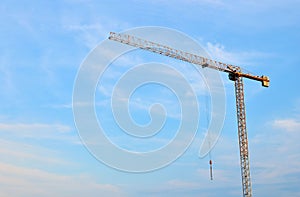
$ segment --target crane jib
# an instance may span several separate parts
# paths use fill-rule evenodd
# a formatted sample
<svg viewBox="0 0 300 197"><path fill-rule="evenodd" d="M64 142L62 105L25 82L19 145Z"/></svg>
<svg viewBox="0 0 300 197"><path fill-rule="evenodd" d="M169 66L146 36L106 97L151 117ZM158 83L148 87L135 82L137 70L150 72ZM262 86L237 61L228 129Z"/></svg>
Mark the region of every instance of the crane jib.
<svg viewBox="0 0 300 197"><path fill-rule="evenodd" d="M110 32L109 39L116 41L139 48L166 56L202 66L204 68L206 67L225 72L230 73L229 77L231 80L237 77L242 77L262 82L262 86L269 87L270 79L266 76L257 76L247 73L241 73L241 67L228 64L213 60L197 55L176 49L160 44L149 41L129 35Z"/></svg>

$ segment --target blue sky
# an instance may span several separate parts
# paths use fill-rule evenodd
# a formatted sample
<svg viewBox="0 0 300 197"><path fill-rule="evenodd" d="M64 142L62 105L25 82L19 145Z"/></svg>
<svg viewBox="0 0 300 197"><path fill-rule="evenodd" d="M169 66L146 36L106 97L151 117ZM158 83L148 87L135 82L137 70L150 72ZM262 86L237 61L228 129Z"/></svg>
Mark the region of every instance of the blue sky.
<svg viewBox="0 0 300 197"><path fill-rule="evenodd" d="M212 158L214 162L214 181L209 180L209 157L199 158L198 153L206 126L205 115L201 117L199 131L194 141L184 155L167 167L148 173L127 173L110 168L97 160L89 153L80 140L73 118L72 105L72 95L75 78L82 62L92 49L108 37L110 31L120 32L130 28L142 26L159 26L176 29L195 39L214 59L238 65L254 73L268 75L271 80L271 87L265 88L255 81L245 80L245 90L253 192L254 196L299 196L300 166L299 140L300 116L300 94L298 90L300 29L299 1L269 1L179 0L171 1L161 0L141 1L133 0L124 2L118 1L66 0L64 1L1 1L0 6L0 21L1 25L0 38L0 99L1 103L0 118L0 196L167 196L238 196L242 195L233 82L227 80L226 74L221 75L224 80L226 95L226 115L221 135L218 142L212 151ZM153 102L163 102L166 108L171 107L168 128L175 128L178 124L171 115L178 113L178 109L158 96L154 91L156 87L146 87L132 97L140 106L136 110L133 102L133 119L140 124L146 124L149 118L143 104L148 106ZM140 52L123 61L138 63L147 62L156 56ZM141 151L138 147L143 145L137 144L129 146L122 137L114 142L126 148ZM108 72L106 89L111 85L109 80L120 75L121 69ZM106 93L99 85L96 94L96 102L101 100ZM170 101L175 101L174 95L162 88L158 87ZM98 105L97 110L98 117L105 117L106 109ZM199 93L200 103L205 103L208 99ZM157 56L157 60L172 61ZM165 135L166 139L173 136ZM200 112L206 112L202 107Z"/></svg>

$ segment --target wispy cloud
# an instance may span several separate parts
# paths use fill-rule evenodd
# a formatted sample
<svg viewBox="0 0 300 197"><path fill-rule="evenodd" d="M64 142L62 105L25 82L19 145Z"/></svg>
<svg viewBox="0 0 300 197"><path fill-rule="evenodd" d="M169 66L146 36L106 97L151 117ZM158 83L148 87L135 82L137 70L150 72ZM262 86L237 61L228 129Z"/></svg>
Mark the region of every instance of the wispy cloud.
<svg viewBox="0 0 300 197"><path fill-rule="evenodd" d="M0 162L0 172L2 175L0 178L0 191L1 196L10 196L14 197L21 196L27 197L32 196L45 196L43 197L52 196L56 196L59 194L65 196L99 196L100 193L102 197L103 196L110 196L114 197L121 196L125 196L120 187L115 185L107 184L103 184L99 183L89 176L81 174L70 175L66 175L58 174L37 169L24 167Z"/></svg>
<svg viewBox="0 0 300 197"><path fill-rule="evenodd" d="M15 95L17 91L14 82L14 75L10 68L10 59L9 55L5 55L5 53L0 56L0 83L1 93L2 97L6 97L10 98L11 96L15 96Z"/></svg>
<svg viewBox="0 0 300 197"><path fill-rule="evenodd" d="M199 187L199 184L195 182L187 181L180 180L176 179L172 180L171 180L167 182L167 185L172 188L175 189L194 189Z"/></svg>
<svg viewBox="0 0 300 197"><path fill-rule="evenodd" d="M79 37L89 49L94 48L98 42L105 37L107 33L107 28L105 31L103 25L99 23L94 23L96 24L85 24L67 25L65 28L71 31L78 32L79 32Z"/></svg>
<svg viewBox="0 0 300 197"><path fill-rule="evenodd" d="M0 142L0 155L2 159L1 161L6 162L10 162L23 163L27 161L28 162L32 162L36 165L43 166L52 166L70 165L68 166L74 165L71 162L64 159L59 156L58 151L52 148L39 145L34 145L24 141L20 142L10 139L1 139Z"/></svg>
<svg viewBox="0 0 300 197"><path fill-rule="evenodd" d="M188 6L198 5L216 7L224 6L226 5L224 1L222 0L176 0L171 2L166 0L152 0L151 3L160 4L168 4L170 6L174 6L179 4L182 5L190 5Z"/></svg>
<svg viewBox="0 0 300 197"><path fill-rule="evenodd" d="M19 131L24 132L32 130L52 130L60 132L68 132L72 129L70 127L65 125L59 124L48 124L36 123L28 124L22 123L10 124L0 123L0 129L3 131Z"/></svg>
<svg viewBox="0 0 300 197"><path fill-rule="evenodd" d="M293 132L299 131L300 125L300 121L296 119L277 119L273 121L272 126L277 129L281 129L286 131Z"/></svg>
<svg viewBox="0 0 300 197"><path fill-rule="evenodd" d="M110 31L128 29L129 25L122 21L117 21L111 18L102 17L98 17L94 19L87 23L77 21L71 18L64 18L63 21L63 28L68 31L73 32L74 32L77 39L81 41L84 45L90 49L94 48L98 43L104 39L107 39Z"/></svg>
<svg viewBox="0 0 300 197"><path fill-rule="evenodd" d="M45 107L56 108L60 109L60 108L64 109L68 109L72 108L72 103L66 103L64 104L50 104L45 106Z"/></svg>
<svg viewBox="0 0 300 197"><path fill-rule="evenodd" d="M205 48L209 54L210 54L213 59L227 63L237 65L253 65L253 64L256 60L260 58L269 57L271 54L266 53L257 51L233 51L227 50L225 46L219 43L215 43L207 42L205 46Z"/></svg>
<svg viewBox="0 0 300 197"><path fill-rule="evenodd" d="M296 184L300 181L300 176L299 178L300 171L298 166L300 165L300 154L298 150L300 149L299 141L300 137L299 129L300 123L298 119L292 118L286 118L284 119L276 119L267 123L265 126L264 131L259 134L252 140L250 139L254 145L251 150L256 154L252 154L252 158L255 162L252 162L253 170L252 169L253 175L256 179L256 184L259 185L275 184L280 185L284 187L292 186ZM295 195L294 191L290 190L284 194ZM274 188L274 191L277 190L279 191L278 188Z"/></svg>
<svg viewBox="0 0 300 197"><path fill-rule="evenodd" d="M44 140L49 139L53 140L66 141L66 142L78 144L78 139L76 135L72 132L73 128L67 125L63 124L53 123L55 124L37 123L0 123L0 131L1 135L9 138L20 139L37 139Z"/></svg>

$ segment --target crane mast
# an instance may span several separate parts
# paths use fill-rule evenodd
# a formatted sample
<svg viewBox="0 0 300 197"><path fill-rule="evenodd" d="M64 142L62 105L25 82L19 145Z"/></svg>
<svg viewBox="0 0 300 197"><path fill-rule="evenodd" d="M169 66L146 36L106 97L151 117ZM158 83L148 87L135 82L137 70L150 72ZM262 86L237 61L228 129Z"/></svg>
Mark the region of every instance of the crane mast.
<svg viewBox="0 0 300 197"><path fill-rule="evenodd" d="M248 147L248 141L246 125L246 117L244 95L244 91L243 78L246 78L258 81L260 81L264 87L269 87L270 79L266 76L257 76L247 73L243 73L240 67L216 61L183 51L179 50L163 45L153 42L149 41L129 35L110 32L109 39L125 44L142 49L187 62L198 65L202 66L203 68L207 67L213 69L224 72L229 73L229 79L234 81L235 85L236 105L237 114L238 130L238 134L240 154L240 162L242 179L243 195L245 197L251 197L252 195L250 172L249 152Z"/></svg>
<svg viewBox="0 0 300 197"><path fill-rule="evenodd" d="M235 84L236 106L237 113L238 131L239 146L240 152L240 162L242 179L243 195L243 196L247 197L251 197L252 195L252 191L250 175L250 163L249 156L248 143L248 139L246 127L246 115L244 97L244 91L243 78L238 76L234 82Z"/></svg>

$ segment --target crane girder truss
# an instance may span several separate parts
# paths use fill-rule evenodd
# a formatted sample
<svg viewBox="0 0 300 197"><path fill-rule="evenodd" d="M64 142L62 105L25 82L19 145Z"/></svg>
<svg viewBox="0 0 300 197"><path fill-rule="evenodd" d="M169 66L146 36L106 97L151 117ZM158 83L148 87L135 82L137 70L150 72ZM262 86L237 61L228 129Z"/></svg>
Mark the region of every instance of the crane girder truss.
<svg viewBox="0 0 300 197"><path fill-rule="evenodd" d="M269 85L269 78L265 76L257 76L247 73L242 72L240 67L228 64L213 60L197 55L180 50L176 49L160 44L139 38L129 35L125 34L121 34L110 32L109 39L116 41L135 47L156 53L173 58L177 59L204 67L208 67L216 70L225 72L233 74L238 77L243 77L259 81L261 81L263 86L268 87Z"/></svg>
<svg viewBox="0 0 300 197"><path fill-rule="evenodd" d="M160 44L145 40L130 35L122 34L118 34L110 31L110 35L109 39L117 41L126 44L139 48L157 53L177 59L195 64L207 67L212 67L220 71L228 72L232 72L237 69L236 68L227 64L216 61L211 60L200 56L179 50L166 46Z"/></svg>
<svg viewBox="0 0 300 197"><path fill-rule="evenodd" d="M238 77L235 81L235 85L236 105L237 115L238 127L238 131L240 155L240 162L242 179L243 195L243 196L247 197L251 197L252 196L250 174L250 162L249 158L248 141L246 125L246 115L244 99L244 94L243 79L242 77Z"/></svg>
<svg viewBox="0 0 300 197"><path fill-rule="evenodd" d="M244 95L244 91L243 78L246 78L262 82L262 86L267 87L269 86L269 78L266 76L257 76L247 73L243 73L240 67L216 61L200 56L179 50L163 45L153 42L138 38L130 35L122 34L111 32L109 38L111 40L117 41L128 45L156 53L173 58L177 59L204 67L208 67L216 70L224 72L229 73L229 79L234 81L235 85L236 105L237 111L238 133L239 139L240 159L241 173L242 177L243 197L251 197L252 195L250 172L249 152L248 147L248 141L246 125L246 117Z"/></svg>

